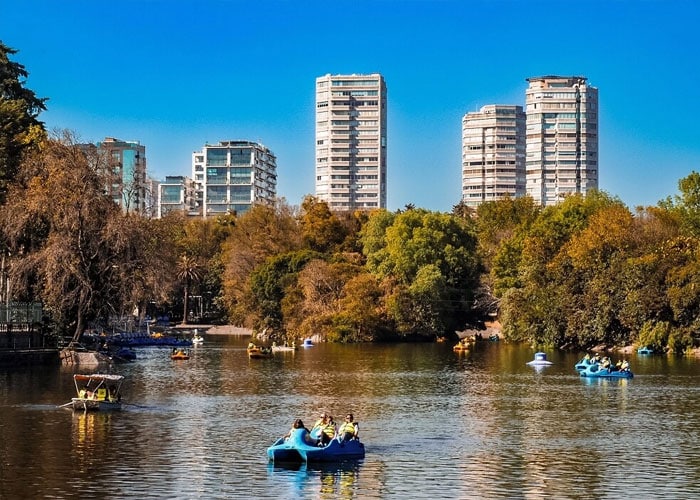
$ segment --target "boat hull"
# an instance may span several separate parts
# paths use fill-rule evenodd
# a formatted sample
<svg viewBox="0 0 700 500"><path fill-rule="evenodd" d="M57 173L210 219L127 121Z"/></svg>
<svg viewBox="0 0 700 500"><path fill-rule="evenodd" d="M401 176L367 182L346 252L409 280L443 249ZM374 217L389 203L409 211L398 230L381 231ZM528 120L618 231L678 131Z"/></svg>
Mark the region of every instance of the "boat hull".
<svg viewBox="0 0 700 500"><path fill-rule="evenodd" d="M295 429L287 440L280 438L271 446L267 450L267 454L270 461L279 462L335 462L339 461L363 459L365 455L364 444L357 439L342 441L335 439L325 446L319 447L309 442L309 433L304 429Z"/></svg>
<svg viewBox="0 0 700 500"><path fill-rule="evenodd" d="M591 365L580 371L580 376L590 378L607 378L628 379L633 378L633 373L629 370L611 370L608 368L603 368L597 363Z"/></svg>
<svg viewBox="0 0 700 500"><path fill-rule="evenodd" d="M72 409L78 411L118 411L122 409L122 403L118 401L108 401L80 398L72 398Z"/></svg>

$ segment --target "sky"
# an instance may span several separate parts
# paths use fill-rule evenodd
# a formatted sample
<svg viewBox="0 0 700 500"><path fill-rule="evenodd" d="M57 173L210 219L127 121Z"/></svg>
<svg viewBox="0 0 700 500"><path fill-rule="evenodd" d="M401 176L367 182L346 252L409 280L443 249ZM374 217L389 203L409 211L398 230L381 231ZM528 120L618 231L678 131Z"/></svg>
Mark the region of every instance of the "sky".
<svg viewBox="0 0 700 500"><path fill-rule="evenodd" d="M138 141L146 147L148 175L162 181L166 175L191 175L191 153L223 140L247 140L262 143L277 156L278 195L298 206L305 195L314 194L315 128L315 79L326 74L382 74L388 87L388 209L395 210L409 204L432 210L449 211L461 198L461 121L464 114L488 104L524 104L528 77L548 75L585 76L599 92L599 189L619 198L630 208L652 205L678 193L678 181L700 167L700 2L693 0L589 0L584 2L537 0L357 0L340 2L308 0L122 0L115 2L88 0L0 0L0 41L19 52L11 57L29 72L26 86L49 101L40 118L50 130L71 129L82 142L96 142L108 137Z"/></svg>

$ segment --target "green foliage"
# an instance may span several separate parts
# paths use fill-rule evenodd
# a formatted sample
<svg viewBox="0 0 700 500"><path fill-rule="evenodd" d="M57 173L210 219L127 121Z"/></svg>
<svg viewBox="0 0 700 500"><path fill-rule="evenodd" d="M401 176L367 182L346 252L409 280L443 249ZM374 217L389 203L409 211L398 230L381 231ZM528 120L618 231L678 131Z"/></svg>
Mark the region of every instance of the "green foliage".
<svg viewBox="0 0 700 500"><path fill-rule="evenodd" d="M41 111L45 110L46 98L39 98L30 90L25 87L25 81L28 75L23 65L10 60L10 57L18 52L0 42L0 203L4 202L8 183L14 180L25 152L39 144L45 138L44 125L37 118Z"/></svg>

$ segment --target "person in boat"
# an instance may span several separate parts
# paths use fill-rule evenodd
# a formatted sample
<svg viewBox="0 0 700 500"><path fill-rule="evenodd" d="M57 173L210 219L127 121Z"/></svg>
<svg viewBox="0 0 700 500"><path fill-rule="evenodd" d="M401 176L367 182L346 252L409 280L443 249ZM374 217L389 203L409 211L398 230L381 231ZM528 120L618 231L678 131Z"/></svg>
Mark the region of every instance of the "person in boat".
<svg viewBox="0 0 700 500"><path fill-rule="evenodd" d="M257 348L256 347L256 346L253 342L249 342L247 349L249 350Z"/></svg>
<svg viewBox="0 0 700 500"><path fill-rule="evenodd" d="M621 363L620 368L620 370L623 371L629 371L629 362L626 360L625 360Z"/></svg>
<svg viewBox="0 0 700 500"><path fill-rule="evenodd" d="M611 363L610 358L606 356L606 357L603 358L601 364L602 368L606 369L610 369L611 365Z"/></svg>
<svg viewBox="0 0 700 500"><path fill-rule="evenodd" d="M84 386L79 392L78 394L79 398L85 399L89 398L88 393L91 395L92 394L89 390L87 386Z"/></svg>
<svg viewBox="0 0 700 500"><path fill-rule="evenodd" d="M348 413L345 418L345 421L341 427L340 426L339 434L344 442L352 439L358 439L359 427L358 423L354 421L354 417L352 413Z"/></svg>
<svg viewBox="0 0 700 500"><path fill-rule="evenodd" d="M284 436L285 441L289 438L294 431L298 429L303 429L307 431L308 434L310 432L309 431L304 425L303 421L300 419L296 419L293 423L291 428L288 433Z"/></svg>
<svg viewBox="0 0 700 500"><path fill-rule="evenodd" d="M108 400L107 399L107 391L106 387L102 384L97 390L95 394L95 399L102 401Z"/></svg>
<svg viewBox="0 0 700 500"><path fill-rule="evenodd" d="M320 427L321 433L317 444L321 446L325 446L336 436L337 432L337 428L332 416L327 414Z"/></svg>

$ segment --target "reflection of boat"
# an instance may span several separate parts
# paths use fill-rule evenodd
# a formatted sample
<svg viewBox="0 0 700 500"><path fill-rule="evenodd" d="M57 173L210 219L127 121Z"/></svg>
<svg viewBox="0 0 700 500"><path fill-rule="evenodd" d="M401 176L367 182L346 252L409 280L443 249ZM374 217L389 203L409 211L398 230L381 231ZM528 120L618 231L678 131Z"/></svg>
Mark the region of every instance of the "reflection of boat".
<svg viewBox="0 0 700 500"><path fill-rule="evenodd" d="M74 410L93 411L118 410L122 410L121 395L121 386L125 377L120 375L104 374L91 374L87 375L77 374L73 376L78 397L73 398L70 404Z"/></svg>
<svg viewBox="0 0 700 500"><path fill-rule="evenodd" d="M532 366L548 366L553 364L552 362L547 360L546 353L542 352L536 352L533 360L526 363L527 365Z"/></svg>
<svg viewBox="0 0 700 500"><path fill-rule="evenodd" d="M311 338L305 338L303 342L303 347L311 347L314 345Z"/></svg>
<svg viewBox="0 0 700 500"><path fill-rule="evenodd" d="M259 359L268 358L272 357L272 351L270 348L254 346L249 346L247 349L248 356L252 359Z"/></svg>
<svg viewBox="0 0 700 500"><path fill-rule="evenodd" d="M642 355L650 355L655 353L654 349L648 346L644 346L646 347L641 347L637 349L637 354Z"/></svg>
<svg viewBox="0 0 700 500"><path fill-rule="evenodd" d="M592 363L584 369L580 371L580 377L599 378L619 378L624 379L633 378L633 373L628 368L622 369L603 368L601 364L597 363Z"/></svg>
<svg viewBox="0 0 700 500"><path fill-rule="evenodd" d="M358 439L353 439L346 441L341 441L337 438L333 439L325 446L317 446L306 429L293 429L288 439L280 438L267 449L268 458L275 462L330 462L346 460L363 459L365 455L364 444Z"/></svg>
<svg viewBox="0 0 700 500"><path fill-rule="evenodd" d="M172 360L188 360L190 359L190 355L189 350L182 348L174 348L170 356Z"/></svg>

